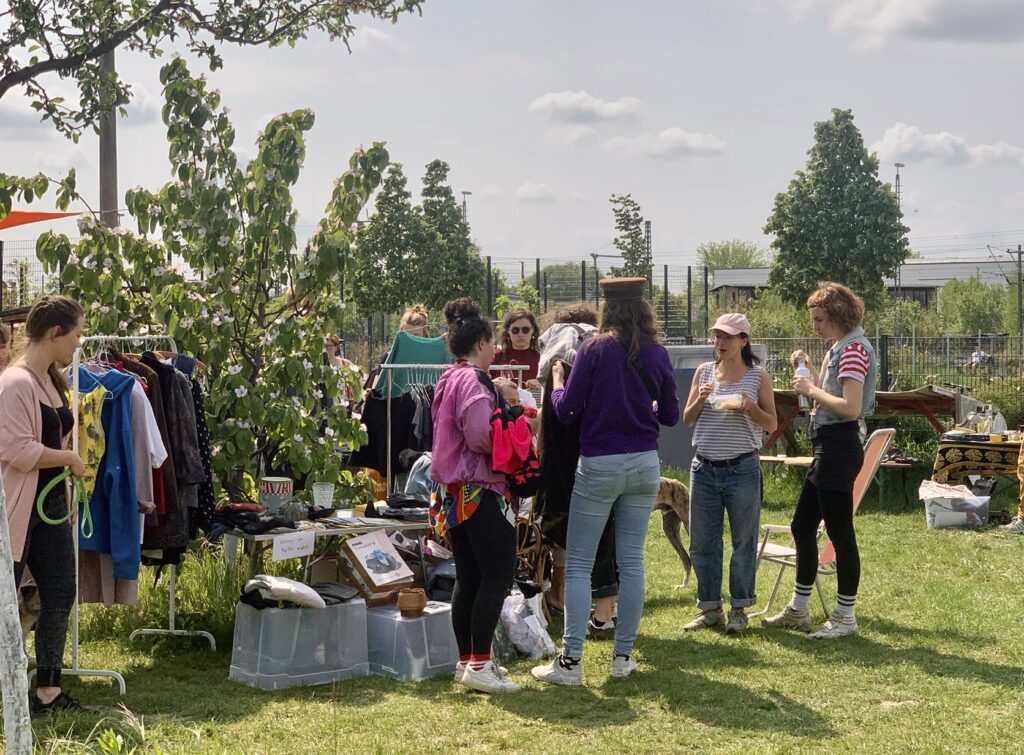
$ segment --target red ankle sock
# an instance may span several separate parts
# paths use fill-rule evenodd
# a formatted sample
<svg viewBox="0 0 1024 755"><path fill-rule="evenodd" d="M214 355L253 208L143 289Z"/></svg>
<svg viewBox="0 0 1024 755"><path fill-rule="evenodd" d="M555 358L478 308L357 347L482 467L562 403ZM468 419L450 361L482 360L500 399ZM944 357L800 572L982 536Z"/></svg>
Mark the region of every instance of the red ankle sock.
<svg viewBox="0 0 1024 755"><path fill-rule="evenodd" d="M470 654L467 666L475 671L481 670L491 659L490 653L482 653L478 654Z"/></svg>

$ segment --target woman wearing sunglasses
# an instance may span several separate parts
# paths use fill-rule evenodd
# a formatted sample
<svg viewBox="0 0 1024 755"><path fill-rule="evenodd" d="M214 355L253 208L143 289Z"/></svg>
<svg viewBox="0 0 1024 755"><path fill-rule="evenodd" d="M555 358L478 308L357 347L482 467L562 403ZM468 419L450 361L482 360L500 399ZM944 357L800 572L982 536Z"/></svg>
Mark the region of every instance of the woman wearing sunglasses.
<svg viewBox="0 0 1024 755"><path fill-rule="evenodd" d="M525 388L541 388L537 380L540 356L538 345L539 330L535 316L526 309L518 308L510 311L504 319L502 329L502 339L500 348L496 350L494 365L524 365L528 368L522 371L522 383ZM504 376L516 381L519 376L519 371L511 371Z"/></svg>

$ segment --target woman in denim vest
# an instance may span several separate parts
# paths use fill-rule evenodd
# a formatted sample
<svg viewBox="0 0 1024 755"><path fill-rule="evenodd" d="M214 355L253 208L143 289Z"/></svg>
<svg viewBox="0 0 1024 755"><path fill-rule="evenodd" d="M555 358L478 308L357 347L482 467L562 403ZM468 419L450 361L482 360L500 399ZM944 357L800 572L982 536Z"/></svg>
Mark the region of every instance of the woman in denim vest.
<svg viewBox="0 0 1024 755"><path fill-rule="evenodd" d="M793 377L793 388L800 395L809 397L813 403L809 426L814 458L805 480L791 525L797 556L797 573L793 597L783 612L764 621L764 625L811 631L808 604L818 565L817 530L822 521L835 548L838 583L837 606L820 629L807 635L809 639L832 639L855 634L858 630L854 609L860 574L860 559L853 523L853 485L863 463L861 420L873 412L876 363L874 351L860 326L864 313L863 301L847 287L836 283L825 283L811 294L807 302L814 330L824 341L835 341L824 358L818 378ZM794 367L807 358L805 351L797 350L790 357Z"/></svg>

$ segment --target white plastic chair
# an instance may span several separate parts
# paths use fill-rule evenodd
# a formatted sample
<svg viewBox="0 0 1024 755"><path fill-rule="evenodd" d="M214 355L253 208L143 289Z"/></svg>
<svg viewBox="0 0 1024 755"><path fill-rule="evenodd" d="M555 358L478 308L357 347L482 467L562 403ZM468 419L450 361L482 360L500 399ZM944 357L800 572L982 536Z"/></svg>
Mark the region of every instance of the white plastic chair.
<svg viewBox="0 0 1024 755"><path fill-rule="evenodd" d="M787 567L796 569L796 552L793 539L785 546L770 540L773 535L791 534L788 525L762 525L763 536L758 553L758 565L763 561L779 565L779 571L767 603L763 609L749 615L756 616L768 613L777 594L784 571ZM854 483L853 494L853 510L854 516L881 464L882 459L893 440L895 429L887 428L875 431L870 435L865 444L863 464ZM829 616L829 610L820 581L820 576L836 575L835 550L831 540L826 539L819 555L815 584L825 615ZM825 535L824 522L818 529L818 541Z"/></svg>

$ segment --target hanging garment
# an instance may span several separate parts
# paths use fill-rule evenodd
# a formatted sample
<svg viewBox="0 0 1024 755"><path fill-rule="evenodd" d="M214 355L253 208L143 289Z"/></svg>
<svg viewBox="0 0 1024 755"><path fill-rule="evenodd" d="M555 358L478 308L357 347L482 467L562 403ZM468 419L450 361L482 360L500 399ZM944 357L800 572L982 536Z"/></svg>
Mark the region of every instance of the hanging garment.
<svg viewBox="0 0 1024 755"><path fill-rule="evenodd" d="M106 443L106 451L99 466L97 484L89 502L94 526L89 538L82 534L79 549L112 555L115 579L137 580L140 560L140 526L136 491L134 453L132 442L131 393L135 379L114 369L97 376L80 366L79 371L80 393L89 393L100 383L109 393L102 406L102 419Z"/></svg>
<svg viewBox="0 0 1024 755"><path fill-rule="evenodd" d="M91 498L95 489L99 467L106 449L106 441L102 421L102 409L104 400L107 396L107 389L96 381L89 392L79 392L79 416L78 420L81 431L79 437L79 455L85 466L85 473L82 478L86 495Z"/></svg>
<svg viewBox="0 0 1024 755"><path fill-rule="evenodd" d="M404 331L399 331L395 336L392 347L382 363L392 365L418 364L431 365L446 365L453 362L443 337L427 338L416 336ZM418 376L424 371L410 368L390 370L391 376L391 396L396 397L408 392L412 386L416 385ZM382 394L386 393L388 384L388 375L382 371L374 387Z"/></svg>
<svg viewBox="0 0 1024 755"><path fill-rule="evenodd" d="M153 479L155 514L152 518L152 525L147 518L147 527L155 525L157 521L156 516L163 515L170 511L177 511L178 504L176 482L173 457L169 453L169 440L163 402L163 398L158 375L154 370L138 361L126 357L111 349L112 353L119 359L126 370L140 378L145 382L147 397L151 405L161 441L168 451L168 455L161 467L153 471Z"/></svg>
<svg viewBox="0 0 1024 755"><path fill-rule="evenodd" d="M353 452L350 465L373 469L383 475L387 473L387 423L388 401L378 394L373 392L368 394L364 402L361 420L367 429L368 439L366 444ZM391 448L392 472L402 471L399 456L405 449L418 448L418 442L414 434L412 420L415 414L416 404L410 393L404 393L391 400L391 423L392 433Z"/></svg>
<svg viewBox="0 0 1024 755"><path fill-rule="evenodd" d="M204 394L200 383L193 377L191 381L191 389L194 407L200 456L205 478L198 488L198 507L190 512L189 525L189 533L191 538L195 537L199 529L208 533L212 526L216 508L212 483L212 457L209 431L206 419Z"/></svg>

